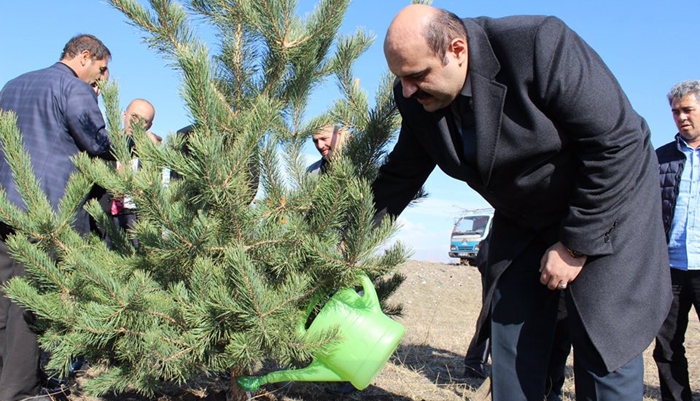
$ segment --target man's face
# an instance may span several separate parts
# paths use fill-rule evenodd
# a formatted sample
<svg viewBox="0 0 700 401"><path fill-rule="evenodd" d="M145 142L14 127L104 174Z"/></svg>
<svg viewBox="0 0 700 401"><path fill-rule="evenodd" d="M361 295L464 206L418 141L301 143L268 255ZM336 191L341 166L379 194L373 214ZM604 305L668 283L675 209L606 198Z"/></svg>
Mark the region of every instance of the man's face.
<svg viewBox="0 0 700 401"><path fill-rule="evenodd" d="M403 89L403 96L407 98L413 97L430 113L446 107L458 96L466 80L467 64L466 41L459 39L455 39L447 52L444 60L433 53L423 37L419 36L412 40L408 39L399 43L388 40L385 44L385 54L389 68L401 81Z"/></svg>
<svg viewBox="0 0 700 401"><path fill-rule="evenodd" d="M91 61L88 67L88 75L93 82L100 80L106 81L109 77L108 72L108 61L106 58L102 60L97 60L91 57Z"/></svg>
<svg viewBox="0 0 700 401"><path fill-rule="evenodd" d="M673 102L671 106L674 120L679 132L684 139L691 147L696 148L700 145L700 104L695 93L690 93L679 100Z"/></svg>
<svg viewBox="0 0 700 401"><path fill-rule="evenodd" d="M154 117L154 110L146 103L137 101L129 105L122 115L124 127L127 134L131 134L132 130L132 124L138 123L138 121L142 121L144 129L146 131L150 129L152 125Z"/></svg>
<svg viewBox="0 0 700 401"><path fill-rule="evenodd" d="M101 60L94 59L89 51L85 51L78 56L76 56L81 58L80 68L76 73L80 79L92 85L98 80L107 81L109 77L108 66L108 57Z"/></svg>
<svg viewBox="0 0 700 401"><path fill-rule="evenodd" d="M337 130L332 127L325 127L319 132L313 135L312 138L314 144L316 148L321 155L323 159L329 159L332 155L332 153L337 144L338 138Z"/></svg>
<svg viewBox="0 0 700 401"><path fill-rule="evenodd" d="M98 96L101 94L101 90L99 84L98 86L98 81L101 82L107 82L109 79L109 70L106 70L102 77L98 80L91 83L91 85L93 89Z"/></svg>

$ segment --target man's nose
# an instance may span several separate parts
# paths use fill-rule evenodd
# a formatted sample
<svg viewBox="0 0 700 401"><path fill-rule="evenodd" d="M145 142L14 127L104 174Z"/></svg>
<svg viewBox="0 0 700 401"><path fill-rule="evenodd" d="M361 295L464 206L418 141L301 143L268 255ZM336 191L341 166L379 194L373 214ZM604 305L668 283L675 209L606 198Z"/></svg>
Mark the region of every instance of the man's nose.
<svg viewBox="0 0 700 401"><path fill-rule="evenodd" d="M410 98L413 94L417 92L418 88L418 87L407 80L403 79L401 80L402 84L402 93L405 98Z"/></svg>

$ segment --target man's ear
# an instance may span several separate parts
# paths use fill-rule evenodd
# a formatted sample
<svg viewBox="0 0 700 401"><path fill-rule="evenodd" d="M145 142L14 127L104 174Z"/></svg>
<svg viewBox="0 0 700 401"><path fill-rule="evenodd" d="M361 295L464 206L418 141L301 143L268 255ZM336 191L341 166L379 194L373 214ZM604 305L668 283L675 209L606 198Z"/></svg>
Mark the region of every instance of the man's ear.
<svg viewBox="0 0 700 401"><path fill-rule="evenodd" d="M457 60L461 62L467 59L468 53L467 43L465 39L460 38L456 38L452 40L448 49L448 52L452 53Z"/></svg>
<svg viewBox="0 0 700 401"><path fill-rule="evenodd" d="M90 51L86 50L85 50L81 52L80 56L80 60L81 66L85 66L91 59L91 55Z"/></svg>

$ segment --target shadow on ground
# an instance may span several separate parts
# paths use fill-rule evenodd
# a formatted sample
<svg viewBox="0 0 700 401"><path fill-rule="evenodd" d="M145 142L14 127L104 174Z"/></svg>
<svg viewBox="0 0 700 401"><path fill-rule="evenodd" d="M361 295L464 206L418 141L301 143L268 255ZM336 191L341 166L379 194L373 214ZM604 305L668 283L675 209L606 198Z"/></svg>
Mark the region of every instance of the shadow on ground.
<svg viewBox="0 0 700 401"><path fill-rule="evenodd" d="M396 364L400 365L417 372L421 372L428 380L436 384L444 385L455 383L464 383L479 386L484 380L480 379L465 378L464 373L464 355L457 354L451 351L434 348L428 345L402 344L397 349L391 360Z"/></svg>
<svg viewBox="0 0 700 401"><path fill-rule="evenodd" d="M424 344L403 344L398 347L391 360L395 364L419 373L432 383L440 387L451 389L458 397L465 397L465 391L473 391L477 389L484 383L484 379L464 376L464 355L455 353L451 351L432 347Z"/></svg>

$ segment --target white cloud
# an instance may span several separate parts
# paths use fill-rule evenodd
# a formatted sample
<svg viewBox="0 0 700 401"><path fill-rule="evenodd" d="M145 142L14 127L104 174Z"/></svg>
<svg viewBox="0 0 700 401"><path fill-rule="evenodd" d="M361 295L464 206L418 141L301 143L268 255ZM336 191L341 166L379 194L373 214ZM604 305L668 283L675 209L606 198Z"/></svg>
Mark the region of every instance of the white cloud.
<svg viewBox="0 0 700 401"><path fill-rule="evenodd" d="M452 229L453 221L453 214L445 209L438 210L431 208L411 208L405 210L403 214L397 219L398 231L389 243L400 241L412 250L412 259L441 262L448 263L452 261L448 256L450 234ZM437 205L440 201L427 203L423 206Z"/></svg>

